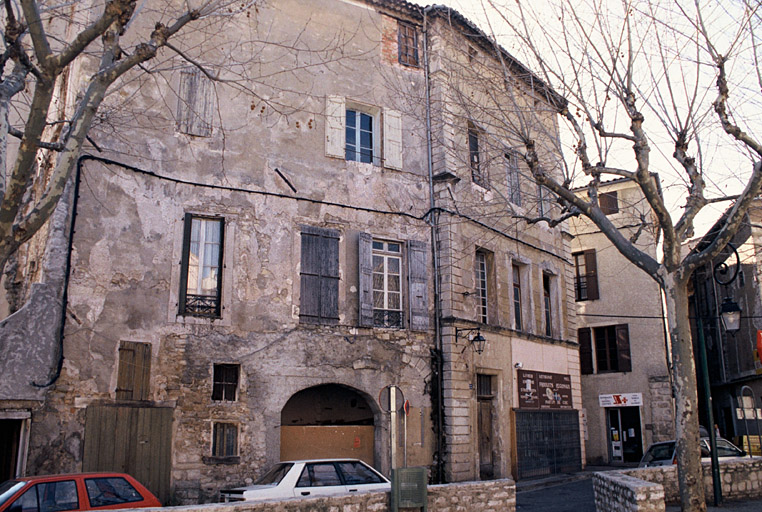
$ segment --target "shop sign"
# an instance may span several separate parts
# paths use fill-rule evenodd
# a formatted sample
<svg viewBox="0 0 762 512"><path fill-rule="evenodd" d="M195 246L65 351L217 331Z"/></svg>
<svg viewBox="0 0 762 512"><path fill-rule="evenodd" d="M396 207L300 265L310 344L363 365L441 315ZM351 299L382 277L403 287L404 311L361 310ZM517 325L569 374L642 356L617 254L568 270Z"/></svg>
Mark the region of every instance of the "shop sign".
<svg viewBox="0 0 762 512"><path fill-rule="evenodd" d="M642 393L623 393L621 394L606 394L599 395L599 403L600 407L618 407L643 406Z"/></svg>
<svg viewBox="0 0 762 512"><path fill-rule="evenodd" d="M573 409L571 389L571 375L527 370L517 370L517 375L519 386L519 408L524 409Z"/></svg>

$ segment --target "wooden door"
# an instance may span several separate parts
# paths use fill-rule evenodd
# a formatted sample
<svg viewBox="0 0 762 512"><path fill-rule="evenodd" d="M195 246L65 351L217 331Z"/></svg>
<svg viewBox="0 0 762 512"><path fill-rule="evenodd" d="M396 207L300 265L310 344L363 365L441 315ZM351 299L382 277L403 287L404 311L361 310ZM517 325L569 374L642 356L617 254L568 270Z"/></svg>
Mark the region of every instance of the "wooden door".
<svg viewBox="0 0 762 512"><path fill-rule="evenodd" d="M152 407L104 406L89 406L87 410L85 432L83 464L83 471L111 471L128 473L144 485L165 504L169 498L169 492L171 461L171 448L173 409Z"/></svg>
<svg viewBox="0 0 762 512"><path fill-rule="evenodd" d="M484 480L494 478L493 441L492 401L488 399L480 399L478 402L478 433L480 472L480 479Z"/></svg>

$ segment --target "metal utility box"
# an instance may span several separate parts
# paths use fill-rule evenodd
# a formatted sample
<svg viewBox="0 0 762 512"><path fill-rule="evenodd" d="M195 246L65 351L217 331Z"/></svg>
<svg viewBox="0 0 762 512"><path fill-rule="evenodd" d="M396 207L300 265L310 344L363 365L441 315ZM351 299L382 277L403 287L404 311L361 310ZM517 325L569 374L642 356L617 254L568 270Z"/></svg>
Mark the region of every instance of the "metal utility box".
<svg viewBox="0 0 762 512"><path fill-rule="evenodd" d="M391 507L392 512L397 512L402 508L421 508L425 512L427 511L427 469L424 467L411 467L407 468L398 468L392 470Z"/></svg>

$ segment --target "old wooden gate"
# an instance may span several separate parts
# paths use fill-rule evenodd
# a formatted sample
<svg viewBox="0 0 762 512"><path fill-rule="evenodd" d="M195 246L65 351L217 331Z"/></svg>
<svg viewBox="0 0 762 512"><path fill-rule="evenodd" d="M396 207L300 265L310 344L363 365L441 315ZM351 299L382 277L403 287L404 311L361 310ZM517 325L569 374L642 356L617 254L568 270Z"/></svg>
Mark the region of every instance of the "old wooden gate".
<svg viewBox="0 0 762 512"><path fill-rule="evenodd" d="M157 496L165 505L169 497L173 408L116 406L97 405L87 407L84 446L83 471L107 471L124 472L133 476Z"/></svg>

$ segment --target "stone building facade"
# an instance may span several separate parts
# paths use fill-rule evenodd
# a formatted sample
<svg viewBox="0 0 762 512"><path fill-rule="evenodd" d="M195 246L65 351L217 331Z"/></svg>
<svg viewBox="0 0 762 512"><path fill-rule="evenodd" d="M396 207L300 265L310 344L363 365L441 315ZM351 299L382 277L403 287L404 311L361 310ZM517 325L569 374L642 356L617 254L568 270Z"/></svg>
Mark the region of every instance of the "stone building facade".
<svg viewBox="0 0 762 512"><path fill-rule="evenodd" d="M665 328L658 284L624 257L598 228L584 217L570 219L570 230L575 235L571 243L575 277L575 291L580 349L583 403L585 407L587 460L591 464L621 464L639 462L645 450L651 443L674 438L674 418ZM617 228L629 239L635 236L637 248L655 256L657 235L650 208L639 189L630 179L620 179L601 184L599 196L600 206Z"/></svg>
<svg viewBox="0 0 762 512"><path fill-rule="evenodd" d="M700 318L707 355L707 367L713 407L713 420L722 436L733 440L756 455L762 452L759 447L762 428L762 363L759 355L762 324L762 291L759 284L762 267L760 252L762 240L762 203L758 198L752 203L739 230L730 243L713 262L697 269L693 277L692 309L694 350L699 351L698 323ZM723 306L732 302L741 310L738 331L727 331L722 318ZM701 425L709 425L704 402L703 381L698 378ZM697 244L708 244L713 238L714 230L710 230Z"/></svg>
<svg viewBox="0 0 762 512"><path fill-rule="evenodd" d="M564 229L493 215L496 208L533 216L552 206L502 145L517 145L464 102L458 80L463 69L496 69L510 57L460 14L440 6L425 9L400 0L279 0L260 5L253 16L231 19L222 38L245 32L320 49L342 40L341 56L307 55L278 44L262 49L253 65L263 79L254 98L216 84L176 56L169 57L159 80L127 82L119 93L130 100L134 126L117 137L105 130L93 132L99 152L81 158L76 181L51 223L45 279L30 289L28 304L0 323L5 381L0 388L0 418L14 475L109 469L129 471L168 503L215 502L219 488L249 483L269 465L282 459L348 456L364 459L385 473L402 464L429 466L433 481L526 477L579 467L585 453L579 425L582 400L569 237ZM548 138L543 158L557 162L556 95L512 59L510 88L501 79L499 90L537 112L539 141ZM379 397L392 384L400 389L410 409L393 424ZM19 265L22 278L34 263L29 256ZM483 353L475 351L477 334L487 339ZM286 56L296 65L284 75Z"/></svg>

